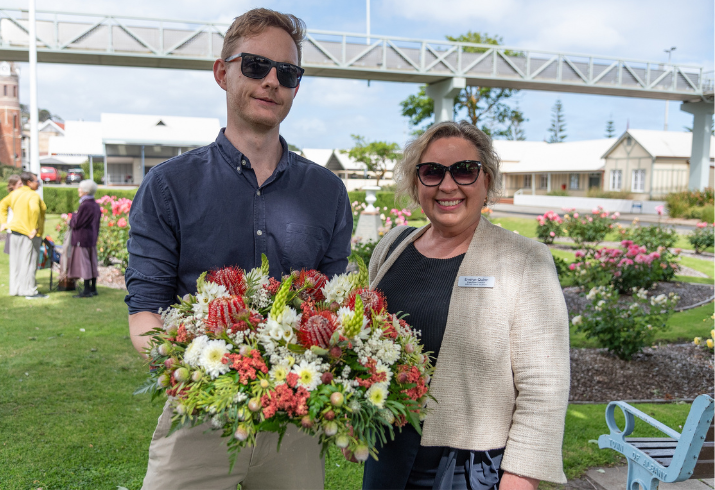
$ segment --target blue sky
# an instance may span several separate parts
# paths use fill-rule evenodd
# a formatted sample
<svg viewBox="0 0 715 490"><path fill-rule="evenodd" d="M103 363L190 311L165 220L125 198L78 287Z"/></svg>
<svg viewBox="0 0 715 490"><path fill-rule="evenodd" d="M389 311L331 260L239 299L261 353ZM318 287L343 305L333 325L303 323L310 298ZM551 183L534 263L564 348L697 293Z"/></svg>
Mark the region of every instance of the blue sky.
<svg viewBox="0 0 715 490"><path fill-rule="evenodd" d="M499 35L507 45L531 49L553 50L666 62L665 48L676 46L672 61L705 66L706 70L713 70L713 2L709 0L648 0L558 1L554 0L371 0L371 33L436 40L470 30ZM39 104L68 120L98 120L102 112L218 117L225 124L225 94L215 83L211 72L47 64L39 64ZM407 119L401 116L399 102L419 88L414 84L361 81L319 78L305 78L291 113L282 125L282 133L290 143L309 148L343 148L351 146L350 134L360 134L371 140L395 141L402 145L410 137ZM300 16L310 28L364 33L366 28L365 0L303 0L299 1L215 0L207 3L194 0L123 0L120 5L117 0L62 0L62 11L228 22L247 9L260 5ZM629 127L643 129L663 129L665 102L656 100L530 91L521 91L517 98L528 121L525 125L527 140L542 140L546 137L554 102L560 97L565 111L568 141L602 138L607 120L612 116L619 134ZM693 117L679 110L679 102L670 102L669 130L681 131ZM29 103L27 77L21 77L21 102ZM37 9L52 10L58 3L47 0L37 0ZM26 1L4 0L2 7L26 8ZM29 74L28 64L20 63L22 74Z"/></svg>

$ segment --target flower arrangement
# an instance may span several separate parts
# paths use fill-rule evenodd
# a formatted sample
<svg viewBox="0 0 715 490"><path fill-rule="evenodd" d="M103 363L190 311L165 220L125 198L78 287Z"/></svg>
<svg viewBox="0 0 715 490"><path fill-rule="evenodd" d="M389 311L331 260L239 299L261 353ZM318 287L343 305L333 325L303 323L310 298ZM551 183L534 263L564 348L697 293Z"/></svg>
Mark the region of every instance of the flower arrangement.
<svg viewBox="0 0 715 490"><path fill-rule="evenodd" d="M152 330L148 353L153 369L146 384L136 392L168 396L174 410L173 429L208 422L226 438L233 458L246 444L254 444L258 432L271 431L283 434L290 423L319 438L325 451L330 445L350 449L361 462L377 454L376 445L394 437L394 430L410 423L419 431L419 420L425 416L429 381L434 368L418 339L418 333L399 316L387 313L385 299L380 292L366 288L367 270L359 259L359 273L338 275L331 279L314 270L294 272L278 281L268 277L268 262L264 255L262 266L247 272L231 266L199 276L196 295L186 295L180 303L162 312L163 328Z"/></svg>
<svg viewBox="0 0 715 490"><path fill-rule="evenodd" d="M548 211L547 212L537 217L538 224L537 229L537 237L544 243L549 244L553 243L554 239L564 235L563 220L555 211Z"/></svg>
<svg viewBox="0 0 715 490"><path fill-rule="evenodd" d="M582 246L586 243L591 243L595 245L604 240L609 231L614 228L614 222L620 215L618 212L611 214L600 206L593 209L590 215L582 215L572 209L565 209L566 213L563 218L565 230L578 246Z"/></svg>
<svg viewBox="0 0 715 490"><path fill-rule="evenodd" d="M714 228L715 224L709 224L706 222L698 222L696 227L687 237L688 240L694 248L695 252L699 254L708 247L713 247L715 244L715 237Z"/></svg>
<svg viewBox="0 0 715 490"><path fill-rule="evenodd" d="M645 289L632 288L631 303L619 301L619 294L612 285L592 288L586 297L591 301L586 307L582 315L575 316L571 322L578 332L584 332L587 338L595 338L600 345L622 359L629 360L645 346L651 345L656 331L667 328L667 320L680 298L673 293L657 295L649 298Z"/></svg>
<svg viewBox="0 0 715 490"><path fill-rule="evenodd" d="M612 284L620 292L624 293L629 291L633 288L648 288L655 282L672 280L678 268L676 261L680 249L672 251L662 246L651 252L644 246L636 244L629 240L623 240L620 248L609 248L577 250L575 254L576 261L568 266L573 274L575 285L586 287L592 287Z"/></svg>

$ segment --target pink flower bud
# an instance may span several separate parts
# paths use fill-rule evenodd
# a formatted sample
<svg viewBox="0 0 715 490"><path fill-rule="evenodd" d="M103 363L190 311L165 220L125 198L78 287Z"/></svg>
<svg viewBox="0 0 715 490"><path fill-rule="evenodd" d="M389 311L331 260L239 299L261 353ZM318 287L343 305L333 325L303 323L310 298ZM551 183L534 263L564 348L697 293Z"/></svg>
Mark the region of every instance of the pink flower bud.
<svg viewBox="0 0 715 490"><path fill-rule="evenodd" d="M324 432L326 436L331 437L337 434L338 430L338 426L336 422L332 421L328 422L324 425Z"/></svg>
<svg viewBox="0 0 715 490"><path fill-rule="evenodd" d="M302 417L301 422L302 427L307 429L312 428L314 424L312 420L309 415L306 415Z"/></svg>
<svg viewBox="0 0 715 490"><path fill-rule="evenodd" d="M405 352L409 354L413 353L415 349L414 345L410 343L407 343L404 347Z"/></svg>
<svg viewBox="0 0 715 490"><path fill-rule="evenodd" d="M369 454L369 450L367 446L363 445L358 445L353 453L353 454L356 460L363 462L368 460Z"/></svg>
<svg viewBox="0 0 715 490"><path fill-rule="evenodd" d="M249 401L248 406L249 410L253 412L258 412L262 407L260 399L256 398L254 398Z"/></svg>
<svg viewBox="0 0 715 490"><path fill-rule="evenodd" d="M234 434L234 437L238 440L242 442L246 440L248 438L249 434L248 430L244 427L240 425Z"/></svg>
<svg viewBox="0 0 715 490"><path fill-rule="evenodd" d="M175 370L173 375L175 380L180 383L182 383L188 380L189 378L189 373L188 369L184 367L180 367L176 371Z"/></svg>
<svg viewBox="0 0 715 490"><path fill-rule="evenodd" d="M332 410L327 411L324 416L325 419L330 421L334 420L336 415L334 411ZM331 400L332 402L332 398L331 396Z"/></svg>
<svg viewBox="0 0 715 490"><path fill-rule="evenodd" d="M328 371L324 372L321 376L321 380L322 384L328 385L329 384L333 381L334 377L332 373Z"/></svg>
<svg viewBox="0 0 715 490"><path fill-rule="evenodd" d="M330 397L330 401L333 406L338 407L342 406L342 405L344 401L344 396L342 393L338 392L333 392Z"/></svg>

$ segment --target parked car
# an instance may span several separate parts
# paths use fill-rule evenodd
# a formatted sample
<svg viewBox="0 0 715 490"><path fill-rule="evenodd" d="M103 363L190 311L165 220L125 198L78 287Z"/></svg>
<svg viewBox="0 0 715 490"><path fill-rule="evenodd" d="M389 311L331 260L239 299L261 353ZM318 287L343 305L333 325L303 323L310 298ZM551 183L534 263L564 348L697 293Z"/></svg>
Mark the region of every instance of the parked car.
<svg viewBox="0 0 715 490"><path fill-rule="evenodd" d="M45 183L53 182L54 183L60 183L61 181L60 172L56 168L52 167L41 167L41 180Z"/></svg>
<svg viewBox="0 0 715 490"><path fill-rule="evenodd" d="M68 170L66 178L66 183L69 184L78 183L83 180L84 180L84 176L82 168L73 168Z"/></svg>

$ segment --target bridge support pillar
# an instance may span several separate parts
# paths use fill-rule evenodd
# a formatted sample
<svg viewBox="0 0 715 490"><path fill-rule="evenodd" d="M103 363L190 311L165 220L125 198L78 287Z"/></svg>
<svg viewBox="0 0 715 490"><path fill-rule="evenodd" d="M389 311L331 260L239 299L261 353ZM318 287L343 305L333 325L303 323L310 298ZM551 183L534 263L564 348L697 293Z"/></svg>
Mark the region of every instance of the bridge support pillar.
<svg viewBox="0 0 715 490"><path fill-rule="evenodd" d="M688 113L693 114L693 133L691 155L689 166L689 181L688 188L691 190L702 190L708 186L710 167L710 148L712 125L712 116L714 111L713 102L684 102L681 106L681 110Z"/></svg>
<svg viewBox="0 0 715 490"><path fill-rule="evenodd" d="M428 85L426 89L426 93L434 102L435 123L446 121L453 120L454 108L454 100L461 90L466 88L466 78L460 77L454 77L440 82Z"/></svg>

